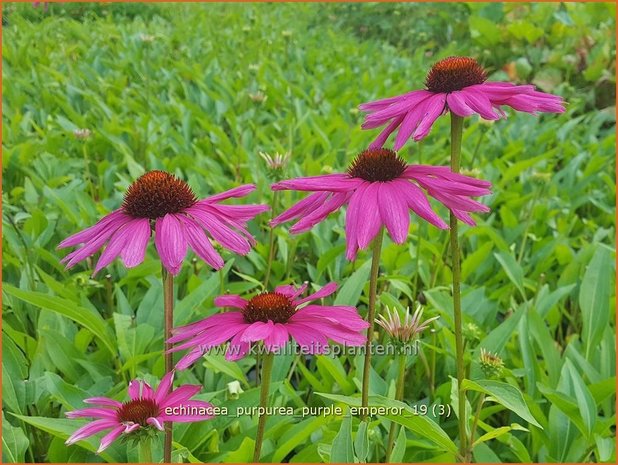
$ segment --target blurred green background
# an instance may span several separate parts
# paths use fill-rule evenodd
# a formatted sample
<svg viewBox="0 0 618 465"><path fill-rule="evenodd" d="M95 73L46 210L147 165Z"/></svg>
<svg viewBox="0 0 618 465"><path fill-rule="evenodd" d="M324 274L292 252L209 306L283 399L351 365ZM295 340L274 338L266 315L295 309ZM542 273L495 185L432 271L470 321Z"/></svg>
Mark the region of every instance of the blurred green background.
<svg viewBox="0 0 618 465"><path fill-rule="evenodd" d="M474 118L466 119L462 160L463 172L492 181L494 194L484 200L493 212L477 216L477 228L461 227L463 253L463 302L472 380L480 376L476 360L480 346L501 354L507 369L504 381L522 391L523 400L543 429L531 425L498 403L486 403L482 410L479 432L490 434L473 448L476 461L615 461L615 5L610 3L236 4L20 4L3 2L3 166L3 461L76 462L136 460L136 452L119 443L98 457L96 438L68 448L62 443L81 423L63 418L65 411L80 408L85 397L108 394L122 400L127 381L137 376L153 381L163 374L159 266L152 247L143 265L128 271L116 261L94 279L86 262L67 272L59 262L66 252L54 250L61 239L90 225L120 205L125 188L145 170L164 169L185 179L201 197L250 181L259 187L248 201L272 203L270 183L279 178L341 171L377 134L360 130L359 103L420 88L433 62L450 55L472 55L488 69L491 79L536 84L540 90L562 95L568 103L566 114L533 116L508 110L509 119L491 123ZM414 219L407 245L385 244L380 281L380 308L426 305L426 316L441 315L435 333L424 336L421 355L410 359L405 399L409 405L450 405L454 347L447 234ZM335 214L308 234L289 236L285 227L275 229L277 250L271 283L312 281L317 287L333 279L343 285L336 300L365 312L369 254L362 253L354 264L344 260L344 214ZM358 419L272 417L264 446L265 460L301 462L383 460L388 421L376 418L366 432L358 432ZM191 256L177 280L176 324L183 324L216 312L211 301L220 292L255 292L261 288L268 251L268 213L250 226L259 244L246 258L223 253L228 266L217 274ZM360 357L296 359L282 356L275 370L275 404L299 407L332 403L315 392L356 395ZM249 461L256 421L229 417L175 428L175 458L193 461ZM258 397L253 359L230 364L213 354L191 371L179 374L180 382L203 383L206 398L219 405L255 405ZM396 446L399 461L453 461L453 454L429 432L404 427ZM440 118L425 141L408 144L400 153L411 163L448 164L448 118ZM371 378L375 394L392 397L396 368L389 358L377 356ZM259 153L291 153L284 172L270 172ZM427 414L453 441L457 433L456 418ZM227 398L227 382L238 380L246 391L236 400ZM286 192L275 207L279 212L301 196Z"/></svg>

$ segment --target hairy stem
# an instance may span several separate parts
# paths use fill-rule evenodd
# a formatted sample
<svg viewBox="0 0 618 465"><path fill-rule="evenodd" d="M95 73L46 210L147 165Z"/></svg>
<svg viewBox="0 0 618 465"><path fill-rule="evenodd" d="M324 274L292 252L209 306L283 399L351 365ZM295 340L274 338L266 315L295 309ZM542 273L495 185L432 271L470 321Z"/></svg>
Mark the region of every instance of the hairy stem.
<svg viewBox="0 0 618 465"><path fill-rule="evenodd" d="M274 359L274 353L268 353L263 356L262 366L260 399L259 406L265 409L268 407L269 391L271 381L271 377ZM259 462L267 417L268 415L264 414L259 416L253 460L254 463Z"/></svg>
<svg viewBox="0 0 618 465"><path fill-rule="evenodd" d="M173 356L170 350L173 346L166 341L172 337L174 296L173 293L173 275L163 267L162 272L164 307L164 326L165 374L171 372L173 368ZM164 454L163 463L171 463L172 437L172 422L165 422L164 425L165 436L164 441Z"/></svg>
<svg viewBox="0 0 618 465"><path fill-rule="evenodd" d="M450 247L451 251L453 287L452 291L456 353L456 372L458 384L458 415L459 437L459 460L467 462L468 450L466 428L466 397L462 385L465 374L464 351L462 328L461 293L461 277L460 250L458 235L458 224L456 216L450 212ZM451 170L459 173L463 122L463 117L458 116L451 112Z"/></svg>
<svg viewBox="0 0 618 465"><path fill-rule="evenodd" d="M363 408L368 407L369 386L371 362L371 341L373 337L377 288L378 275L379 269L380 258L384 232L382 227L376 236L373 242L373 250L370 277L369 302L367 321L370 325L367 329L367 340L365 344L365 355L363 372L361 401L362 401L363 412L367 411ZM364 413L361 416L362 420L366 420L366 414Z"/></svg>

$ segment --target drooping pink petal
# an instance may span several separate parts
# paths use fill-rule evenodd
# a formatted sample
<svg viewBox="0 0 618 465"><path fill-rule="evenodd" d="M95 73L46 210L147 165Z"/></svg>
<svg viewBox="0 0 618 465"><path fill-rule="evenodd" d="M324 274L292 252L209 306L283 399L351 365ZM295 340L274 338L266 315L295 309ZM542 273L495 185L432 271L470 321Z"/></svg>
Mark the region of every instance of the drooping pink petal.
<svg viewBox="0 0 618 465"><path fill-rule="evenodd" d="M216 326L243 325L244 324L244 318L241 312L226 312L215 314L193 323L184 326L172 328L173 337L167 340L168 343L174 343L194 336L204 331L212 328Z"/></svg>
<svg viewBox="0 0 618 465"><path fill-rule="evenodd" d="M175 214L167 214L162 218L157 219L155 225L155 245L161 259L162 263L168 271L174 275L179 273L184 259L187 252L187 239L185 234L184 227Z"/></svg>
<svg viewBox="0 0 618 465"><path fill-rule="evenodd" d="M132 432L138 429L140 429L141 425L138 423L133 423L132 422L124 424L124 433L127 434Z"/></svg>
<svg viewBox="0 0 618 465"><path fill-rule="evenodd" d="M141 381L140 381L136 379L131 381L130 382L128 388L128 393L131 400L137 400L140 398L141 390Z"/></svg>
<svg viewBox="0 0 618 465"><path fill-rule="evenodd" d="M328 192L315 192L298 202L288 209L273 219L270 223L271 226L276 226L282 223L298 217L308 212L312 211L320 205L329 197L330 193Z"/></svg>
<svg viewBox="0 0 618 465"><path fill-rule="evenodd" d="M445 110L446 99L446 95L442 94L437 94L428 99L424 114L413 134L414 141L418 141L427 136L432 126L436 120ZM398 150L405 144L403 143L395 145L394 149Z"/></svg>
<svg viewBox="0 0 618 465"><path fill-rule="evenodd" d="M392 182L397 184L400 193L407 202L409 208L411 209L419 216L440 229L448 229L448 225L433 211L430 204L422 190L419 187L408 181L400 179L397 179Z"/></svg>
<svg viewBox="0 0 618 465"><path fill-rule="evenodd" d="M224 265L224 260L211 244L209 239L201 227L192 218L178 215L184 226L187 240L189 245L199 257L216 270L221 269Z"/></svg>
<svg viewBox="0 0 618 465"><path fill-rule="evenodd" d="M302 315L294 319L294 324L302 324L338 343L355 346L362 345L367 341L366 336L356 331L351 330L340 324L334 323L325 324L321 319L304 317Z"/></svg>
<svg viewBox="0 0 618 465"><path fill-rule="evenodd" d="M347 208L345 224L346 244L346 257L350 260L355 260L358 249L358 233L359 229L358 224L363 218L363 214L365 210L365 206L362 202L362 197L369 183L365 182L358 187L351 197Z"/></svg>
<svg viewBox="0 0 618 465"><path fill-rule="evenodd" d="M65 442L65 444L70 445L75 443L81 440L89 437L101 431L117 426L118 422L114 420L106 419L101 419L89 423L83 426L74 432Z"/></svg>
<svg viewBox="0 0 618 465"><path fill-rule="evenodd" d="M64 413L66 417L71 419L78 418L103 418L116 419L116 409L98 408L86 408Z"/></svg>
<svg viewBox="0 0 618 465"><path fill-rule="evenodd" d="M109 447L112 443L115 440L124 432L125 426L121 424L113 429L101 439L100 444L97 450L98 455L99 454Z"/></svg>
<svg viewBox="0 0 618 465"><path fill-rule="evenodd" d="M368 114L363 125L363 129L368 129L372 127L378 127L372 125L372 123L379 122L378 126L380 126L393 118L395 118L413 111L418 107L424 104L427 100L437 94L423 90L419 90L411 93L407 96L399 99L387 107L378 111L374 111Z"/></svg>
<svg viewBox="0 0 618 465"><path fill-rule="evenodd" d="M251 343L242 341L242 337L244 333L244 329L243 331L239 331L231 340L226 351L225 359L229 361L235 361L240 359L244 357L247 353L251 347Z"/></svg>
<svg viewBox="0 0 618 465"><path fill-rule="evenodd" d="M80 244L85 244L94 240L101 235L107 234L107 238L117 229L124 224L132 219L130 216L125 213L122 209L118 209L105 216L94 225L75 234L61 241L57 248L58 249L74 246Z"/></svg>
<svg viewBox="0 0 618 465"><path fill-rule="evenodd" d="M147 246L150 239L151 231L150 222L148 218L139 218L141 219L134 220L130 223L131 231L131 236L125 243L121 251L120 255L126 268L130 268L134 267L142 263L144 259Z"/></svg>
<svg viewBox="0 0 618 465"><path fill-rule="evenodd" d="M377 100L360 104L358 108L362 111L367 112L374 112L388 107L398 102L404 101L410 97L417 94L422 91L415 90L404 94L387 98Z"/></svg>
<svg viewBox="0 0 618 465"><path fill-rule="evenodd" d="M455 91L447 94L447 103L450 110L455 114L462 117L466 117L475 114L475 111L469 107L464 96L462 96L460 91Z"/></svg>
<svg viewBox="0 0 618 465"><path fill-rule="evenodd" d="M413 135L426 113L432 98L427 98L412 108L406 113L397 133L394 146L395 150L399 150L395 147L400 147L404 145L407 140Z"/></svg>
<svg viewBox="0 0 618 465"><path fill-rule="evenodd" d="M269 352L284 347L288 341L289 337L288 332L283 324L279 323L275 323L272 328L271 332L264 340L264 344Z"/></svg>
<svg viewBox="0 0 618 465"><path fill-rule="evenodd" d="M346 174L338 174L340 173L309 177L302 177L278 182L272 185L270 189L277 190L319 191L342 192L346 192L355 189L365 181L350 177Z"/></svg>
<svg viewBox="0 0 618 465"><path fill-rule="evenodd" d="M386 182L379 185L379 211L382 221L394 242L400 244L404 243L407 238L410 222L410 216L407 204L405 200L392 183Z"/></svg>
<svg viewBox="0 0 618 465"><path fill-rule="evenodd" d="M483 118L489 120L496 120L500 118L500 115L495 112L490 100L482 91L470 89L470 87L461 90L460 94L465 100L467 105Z"/></svg>
<svg viewBox="0 0 618 465"><path fill-rule="evenodd" d="M267 205L256 205L252 204L248 205L231 205L211 204L207 204L207 206L217 212L221 217L225 217L242 221L247 221L252 219L259 214L269 210L271 208Z"/></svg>
<svg viewBox="0 0 618 465"><path fill-rule="evenodd" d="M246 255L251 250L251 246L247 239L232 229L227 226L218 218L214 215L196 206L187 209L187 213L196 218L211 235L218 242L227 249L239 254Z"/></svg>
<svg viewBox="0 0 618 465"><path fill-rule="evenodd" d="M332 282L325 285L319 290L312 294L304 298L294 302L295 306L301 305L306 302L308 302L322 298L330 295L336 292L338 286L336 282Z"/></svg>
<svg viewBox="0 0 618 465"><path fill-rule="evenodd" d="M200 346L196 346L189 352L179 360L175 366L175 370L183 370L189 367L205 353L206 349Z"/></svg>
<svg viewBox="0 0 618 465"><path fill-rule="evenodd" d="M380 133L368 147L370 149L375 149L382 148L384 144L388 138L400 125L404 119L405 115L400 115L402 116L395 117Z"/></svg>
<svg viewBox="0 0 618 465"><path fill-rule="evenodd" d="M269 321L265 323L260 321L251 324L245 329L241 339L242 342L247 342L262 341L268 337L272 332L274 327L273 322L269 320Z"/></svg>
<svg viewBox="0 0 618 465"><path fill-rule="evenodd" d="M307 352L311 354L322 354L328 347L328 341L326 337L318 331L313 328L300 323L294 322L290 320L285 325L286 329L292 338Z"/></svg>
<svg viewBox="0 0 618 465"><path fill-rule="evenodd" d="M174 352L190 348L196 345L201 345L206 350L212 347L227 341L237 333L245 328L247 324L243 322L241 323L229 323L226 325L221 327L217 326L210 327L200 332L188 341L174 347L169 351ZM169 342L177 336L168 340ZM237 312L229 312L233 314Z"/></svg>
<svg viewBox="0 0 618 465"><path fill-rule="evenodd" d="M297 318L301 320L306 317L320 318L337 323L345 326L349 329L355 331L365 330L370 324L360 317L356 308L349 306L329 306L309 305L300 309L296 313L298 314Z"/></svg>
<svg viewBox="0 0 618 465"><path fill-rule="evenodd" d="M436 199L452 210L457 209L468 212L489 212L490 208L487 206L466 196L458 195L453 195L449 193L441 191L429 191L429 194Z"/></svg>
<svg viewBox="0 0 618 465"><path fill-rule="evenodd" d="M132 240L135 232L134 227L140 228L140 219L133 219L117 230L111 237L104 251L101 255L93 271L93 275L96 275L100 270L108 265L119 255L120 255L126 244Z"/></svg>
<svg viewBox="0 0 618 465"><path fill-rule="evenodd" d="M97 405L114 407L118 408L122 406L122 403L116 400L105 397L91 397L93 398L88 398L84 400L84 403Z"/></svg>
<svg viewBox="0 0 618 465"><path fill-rule="evenodd" d="M242 185L215 195L202 199L210 203L214 203L230 198L238 198L243 197L254 191L256 188L256 186L252 184L245 184L247 185Z"/></svg>
<svg viewBox="0 0 618 465"><path fill-rule="evenodd" d="M241 297L237 295L232 294L223 295L219 296L214 299L214 304L218 307L224 308L229 307L241 309L245 308L247 304L247 300L246 300Z"/></svg>
<svg viewBox="0 0 618 465"><path fill-rule="evenodd" d="M380 183L370 183L364 192L360 202L362 206L362 217L357 220L357 229L358 245L360 249L366 249L379 231L382 224L379 212L379 189Z"/></svg>
<svg viewBox="0 0 618 465"><path fill-rule="evenodd" d="M294 234L301 233L309 230L322 221L329 215L346 203L351 194L350 192L339 192L334 194L320 206L316 208L311 212L304 216L294 225L290 228L290 232Z"/></svg>

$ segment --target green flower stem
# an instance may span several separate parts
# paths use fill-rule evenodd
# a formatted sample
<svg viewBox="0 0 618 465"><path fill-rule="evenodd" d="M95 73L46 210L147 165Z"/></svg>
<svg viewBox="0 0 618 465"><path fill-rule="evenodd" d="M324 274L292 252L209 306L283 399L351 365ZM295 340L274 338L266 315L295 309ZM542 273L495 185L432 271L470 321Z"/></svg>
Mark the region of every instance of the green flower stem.
<svg viewBox="0 0 618 465"><path fill-rule="evenodd" d="M264 286L267 290L271 274L272 266L275 254L275 240L274 229L271 225L269 232L269 254L267 263L267 267L264 280ZM274 191L273 195L271 220L274 219L277 209L278 209L279 191Z"/></svg>
<svg viewBox="0 0 618 465"><path fill-rule="evenodd" d="M450 218L450 243L452 263L452 270L453 288L452 292L455 332L456 358L456 372L458 384L458 401L459 449L459 460L467 462L468 450L466 428L466 400L465 391L461 388L465 374L464 349L462 330L461 291L460 292L461 275L460 252L458 233L458 220L451 211ZM459 173L463 122L463 117L458 116L451 112L451 170Z"/></svg>
<svg viewBox="0 0 618 465"><path fill-rule="evenodd" d="M262 381L260 395L260 401L259 406L264 408L264 409L268 407L269 391L271 381L271 377L274 359L274 353L266 353L262 360L262 368L261 379ZM265 424L268 416L265 414L259 417L255 445L253 460L254 463L259 462L265 428Z"/></svg>
<svg viewBox="0 0 618 465"><path fill-rule="evenodd" d="M368 406L369 385L371 364L371 342L373 337L377 288L377 284L381 251L383 239L384 228L382 227L374 239L373 244L373 250L370 277L369 302L367 321L370 325L367 329L367 340L365 344L365 355L363 372L361 404L364 408ZM366 420L366 415L362 414L361 419Z"/></svg>
<svg viewBox="0 0 618 465"><path fill-rule="evenodd" d="M402 351L399 355L398 377L396 387L395 400L402 401L403 399L405 381L406 363L406 353ZM394 444L395 439L397 431L397 425L395 422L391 421L387 445L386 458L386 462L389 462Z"/></svg>
<svg viewBox="0 0 618 465"><path fill-rule="evenodd" d="M139 456L139 463L153 463L152 452L152 446L150 438L145 438L139 441L139 448L138 452Z"/></svg>
<svg viewBox="0 0 618 465"><path fill-rule="evenodd" d="M470 436L470 444L472 445L474 442L474 435L475 437L476 430L482 409L483 404L485 400L485 393L481 393L478 402L477 408L471 429Z"/></svg>
<svg viewBox="0 0 618 465"><path fill-rule="evenodd" d="M173 275L168 272L163 266L162 268L163 295L164 301L164 347L165 353L164 357L166 374L172 371L173 367L173 355L169 351L173 346L165 341L172 337L174 296L173 293ZM165 422L164 425L165 436L164 441L164 454L163 463L171 463L172 437L172 422Z"/></svg>

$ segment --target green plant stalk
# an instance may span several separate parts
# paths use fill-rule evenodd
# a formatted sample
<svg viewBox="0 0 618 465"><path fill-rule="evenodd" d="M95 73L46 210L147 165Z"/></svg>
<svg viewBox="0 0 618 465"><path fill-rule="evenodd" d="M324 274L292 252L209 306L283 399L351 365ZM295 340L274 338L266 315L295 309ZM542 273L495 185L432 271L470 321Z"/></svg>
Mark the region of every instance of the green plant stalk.
<svg viewBox="0 0 618 465"><path fill-rule="evenodd" d="M399 353L399 358L398 375L396 387L395 400L402 401L403 399L405 381L406 361L406 356L405 352ZM397 424L391 421L387 445L386 456L386 462L389 462L392 452L397 431Z"/></svg>
<svg viewBox="0 0 618 465"><path fill-rule="evenodd" d="M262 369L261 378L262 382L261 386L259 406L264 408L268 408L269 391L271 380L272 371L274 359L274 353L267 353L262 360ZM255 463L259 462L267 417L265 413L259 417L254 450L253 461Z"/></svg>
<svg viewBox="0 0 618 465"><path fill-rule="evenodd" d="M275 254L275 240L274 229L271 225L269 232L269 254L267 263L267 267L264 280L264 286L267 290L271 274L272 266ZM279 191L274 191L273 196L271 215L271 220L275 218L275 213L278 209Z"/></svg>
<svg viewBox="0 0 618 465"><path fill-rule="evenodd" d="M485 400L485 393L481 393L478 402L477 408L471 429L470 436L470 446L471 448L473 443L474 445L474 437L480 416L483 404Z"/></svg>
<svg viewBox="0 0 618 465"><path fill-rule="evenodd" d="M173 356L171 352L172 344L167 343L167 340L171 338L173 325L173 307L174 303L173 286L173 276L162 266L163 295L164 303L164 349L165 353L164 357L166 374L172 371L173 367ZM165 434L164 441L164 454L163 463L171 463L172 437L172 422L164 422L164 429Z"/></svg>
<svg viewBox="0 0 618 465"><path fill-rule="evenodd" d="M459 444L459 461L467 461L468 450L466 430L466 400L465 391L461 388L465 374L464 351L462 328L461 293L460 287L461 281L460 247L458 237L458 220L451 211L450 216L450 243L452 263L452 277L453 287L452 291L456 353L456 373L458 384L458 422L460 443ZM451 170L459 173L463 122L463 117L458 116L451 112Z"/></svg>
<svg viewBox="0 0 618 465"><path fill-rule="evenodd" d="M151 440L149 438L145 438L139 441L139 463L153 463L152 454Z"/></svg>
<svg viewBox="0 0 618 465"><path fill-rule="evenodd" d="M384 229L382 226L373 241L373 250L370 277L369 298L369 304L367 320L369 326L367 329L367 340L365 344L365 355L363 372L362 387L361 404L363 408L368 407L369 386L371 362L371 341L373 337L377 288L378 275L381 251L383 239ZM363 413L360 419L365 420L367 416Z"/></svg>

